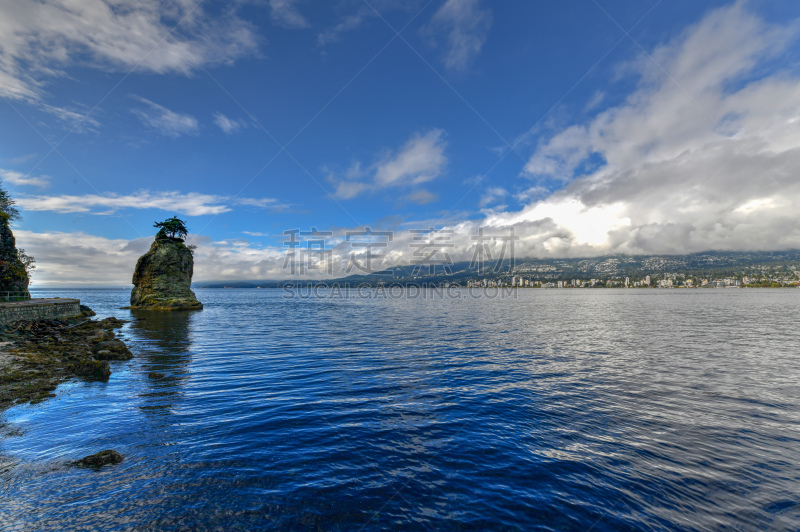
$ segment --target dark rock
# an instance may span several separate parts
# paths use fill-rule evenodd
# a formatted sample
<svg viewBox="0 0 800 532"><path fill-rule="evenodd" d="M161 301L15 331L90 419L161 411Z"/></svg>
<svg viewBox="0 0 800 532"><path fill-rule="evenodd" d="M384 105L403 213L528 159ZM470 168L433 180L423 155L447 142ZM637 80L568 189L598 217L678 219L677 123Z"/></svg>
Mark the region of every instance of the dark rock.
<svg viewBox="0 0 800 532"><path fill-rule="evenodd" d="M24 266L20 260L14 236L10 228L9 217L6 213L0 212L0 292L9 292L9 294L0 294L4 296L8 295L10 300L19 299L24 299L31 296L28 291L29 280L27 272Z"/></svg>
<svg viewBox="0 0 800 532"><path fill-rule="evenodd" d="M106 328L119 328L123 326L126 322L117 318L113 317L108 317L98 322L101 327Z"/></svg>
<svg viewBox="0 0 800 532"><path fill-rule="evenodd" d="M98 329L90 335L86 336L86 340L91 343L97 343L105 341L113 340L115 337L113 331L104 330Z"/></svg>
<svg viewBox="0 0 800 532"><path fill-rule="evenodd" d="M95 468L99 468L106 465L113 464L118 464L123 462L124 458L121 454L113 450L105 450L83 458L77 461L76 464L80 466Z"/></svg>
<svg viewBox="0 0 800 532"><path fill-rule="evenodd" d="M155 372L151 372L148 374L148 378L155 380L161 379L165 377L165 373Z"/></svg>
<svg viewBox="0 0 800 532"><path fill-rule="evenodd" d="M72 369L75 374L89 379L100 380L106 380L110 377L111 373L109 362L107 361L91 359L81 359L73 364Z"/></svg>
<svg viewBox="0 0 800 532"><path fill-rule="evenodd" d="M80 307L81 315L85 317L95 316L96 314L91 308L85 305L80 305Z"/></svg>
<svg viewBox="0 0 800 532"><path fill-rule="evenodd" d="M138 260L132 280L134 287L131 293L130 301L132 309L159 310L198 310L204 308L191 289L191 280L193 273L193 258L191 250L180 240L168 238L156 238L149 251Z"/></svg>
<svg viewBox="0 0 800 532"><path fill-rule="evenodd" d="M123 341L114 339L116 340L112 340L102 341L94 345L91 349L95 359L100 360L128 360L134 357Z"/></svg>

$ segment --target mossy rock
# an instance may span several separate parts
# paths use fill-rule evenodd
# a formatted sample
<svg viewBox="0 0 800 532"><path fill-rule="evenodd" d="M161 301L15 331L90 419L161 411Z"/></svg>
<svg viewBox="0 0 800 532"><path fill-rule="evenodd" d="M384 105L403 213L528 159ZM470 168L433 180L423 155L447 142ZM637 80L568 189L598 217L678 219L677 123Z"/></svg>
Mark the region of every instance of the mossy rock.
<svg viewBox="0 0 800 532"><path fill-rule="evenodd" d="M85 358L74 363L72 369L75 374L90 380L107 381L111 374L109 362L104 360L97 360L89 358Z"/></svg>

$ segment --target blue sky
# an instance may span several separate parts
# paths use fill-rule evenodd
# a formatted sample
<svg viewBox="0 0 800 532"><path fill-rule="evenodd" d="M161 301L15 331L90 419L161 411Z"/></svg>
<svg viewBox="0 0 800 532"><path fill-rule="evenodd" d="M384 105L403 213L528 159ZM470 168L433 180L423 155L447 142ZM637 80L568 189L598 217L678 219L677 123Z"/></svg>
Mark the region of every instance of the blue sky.
<svg viewBox="0 0 800 532"><path fill-rule="evenodd" d="M585 256L612 253L680 253L713 249L778 249L800 246L800 230L790 214L796 209L797 180L790 171L799 139L793 120L798 116L797 28L800 6L790 2L659 1L489 2L485 0L369 1L256 0L235 2L86 0L75 5L64 0L0 6L0 177L19 202L24 219L14 227L20 245L38 258L34 283L126 283L136 257L148 247L153 221L177 214L186 220L199 249L196 279L282 278L283 230L316 227L334 232L330 244L335 248L345 230L368 226L399 232L386 263L408 260L408 228L435 226L455 229L453 257L470 259L470 236L478 226L515 227L522 238L518 252L527 256Z"/></svg>

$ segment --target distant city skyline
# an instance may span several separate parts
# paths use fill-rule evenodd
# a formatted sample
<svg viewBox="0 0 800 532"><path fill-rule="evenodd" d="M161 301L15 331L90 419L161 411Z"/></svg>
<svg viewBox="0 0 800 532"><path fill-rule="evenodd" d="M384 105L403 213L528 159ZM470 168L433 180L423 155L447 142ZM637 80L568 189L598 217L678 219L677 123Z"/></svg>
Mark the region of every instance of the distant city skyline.
<svg viewBox="0 0 800 532"><path fill-rule="evenodd" d="M306 271L309 277L341 276L353 262L377 254L375 268L414 264L431 229L446 236L445 254L453 261L470 261L480 245L497 257L513 233L516 257L589 257L613 254L681 254L712 250L800 250L797 123L800 119L799 5L793 3L594 0L567 3L489 2L485 0L344 1L337 3L292 0L226 3L192 0L175 3L44 0L0 5L0 177L15 199L24 219L13 226L18 245L38 260L32 286L128 284L137 257L147 249L155 232L152 222L176 215L186 220L196 252L195 280L286 279L290 232L318 233L335 271ZM369 248L352 236L367 230L392 234L382 246Z"/></svg>

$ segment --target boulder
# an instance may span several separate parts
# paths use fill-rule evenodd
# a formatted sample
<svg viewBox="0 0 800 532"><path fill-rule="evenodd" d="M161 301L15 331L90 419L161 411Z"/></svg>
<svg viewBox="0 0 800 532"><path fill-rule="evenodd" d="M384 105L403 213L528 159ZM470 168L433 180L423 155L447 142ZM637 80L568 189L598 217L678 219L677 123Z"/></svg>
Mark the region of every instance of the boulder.
<svg viewBox="0 0 800 532"><path fill-rule="evenodd" d="M122 455L116 451L112 450L105 450L83 458L77 461L77 465L94 468L99 468L105 465L121 463L124 459Z"/></svg>
<svg viewBox="0 0 800 532"><path fill-rule="evenodd" d="M134 286L130 297L131 308L146 310L199 310L204 307L197 299L190 287L193 273L193 253L181 240L167 237L157 237L149 251L139 258L132 280Z"/></svg>
<svg viewBox="0 0 800 532"><path fill-rule="evenodd" d="M27 272L19 257L15 239L9 224L10 220L7 214L0 212L0 300L4 301L10 299L23 299L30 296L28 291L29 279Z"/></svg>
<svg viewBox="0 0 800 532"><path fill-rule="evenodd" d="M102 341L95 344L91 350L96 360L128 360L134 357L122 340L113 340Z"/></svg>
<svg viewBox="0 0 800 532"><path fill-rule="evenodd" d="M108 361L91 359L92 358L82 358L72 364L72 370L74 374L92 380L107 381L111 374L110 366Z"/></svg>

